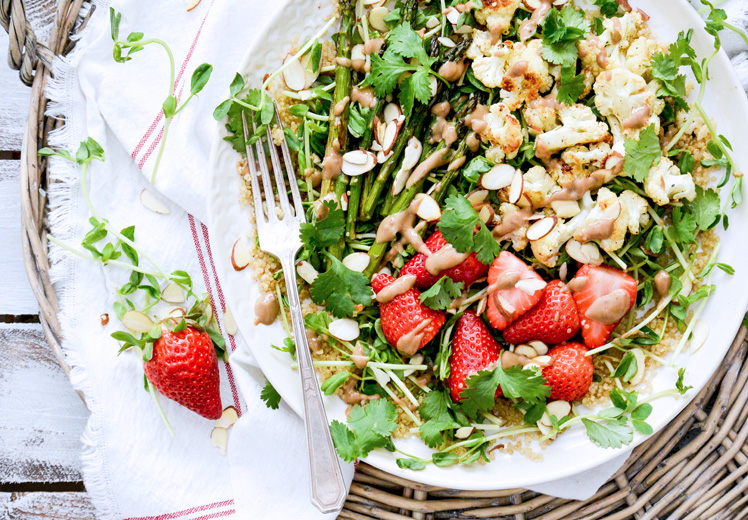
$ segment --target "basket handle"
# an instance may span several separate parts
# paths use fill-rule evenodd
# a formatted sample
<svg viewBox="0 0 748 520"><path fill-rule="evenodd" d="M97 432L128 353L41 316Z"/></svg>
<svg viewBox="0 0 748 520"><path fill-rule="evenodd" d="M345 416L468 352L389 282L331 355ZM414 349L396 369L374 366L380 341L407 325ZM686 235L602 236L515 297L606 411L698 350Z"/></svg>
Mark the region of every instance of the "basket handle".
<svg viewBox="0 0 748 520"><path fill-rule="evenodd" d="M8 32L10 39L8 58L8 63L11 68L19 71L19 75L22 82L27 85L31 85L37 65L40 60L45 66L49 66L55 54L43 43L38 41L33 29L26 17L25 5L23 0L0 0L0 25Z"/></svg>

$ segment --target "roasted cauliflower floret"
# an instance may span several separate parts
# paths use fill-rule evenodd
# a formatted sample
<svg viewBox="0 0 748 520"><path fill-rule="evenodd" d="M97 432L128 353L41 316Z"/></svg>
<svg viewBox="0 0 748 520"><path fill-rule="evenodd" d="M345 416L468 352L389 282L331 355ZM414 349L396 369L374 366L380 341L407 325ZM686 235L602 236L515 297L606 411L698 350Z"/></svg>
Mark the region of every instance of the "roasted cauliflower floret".
<svg viewBox="0 0 748 520"><path fill-rule="evenodd" d="M529 223L525 221L525 223L510 233L501 237L496 237L505 240L510 240L512 243L512 247L517 251L521 251L527 246L528 242L526 235L527 230L529 227ZM499 207L499 214L501 218L500 222L505 219L510 215L522 211L518 207L505 201Z"/></svg>
<svg viewBox="0 0 748 520"><path fill-rule="evenodd" d="M655 40L645 37L639 37L630 45L626 53L625 65L628 70L633 73L641 76L647 79L651 80L651 62L654 55L661 50L660 46Z"/></svg>
<svg viewBox="0 0 748 520"><path fill-rule="evenodd" d="M523 176L524 183L523 188L523 194L518 204L522 206L531 206L538 207L543 204L548 197L553 193L561 189L542 166L534 166L527 171Z"/></svg>
<svg viewBox="0 0 748 520"><path fill-rule="evenodd" d="M495 35L500 35L507 31L511 25L511 21L516 11L521 4L521 0L486 0L483 4L483 8L474 10L475 17L478 22L487 26L490 32Z"/></svg>
<svg viewBox="0 0 748 520"><path fill-rule="evenodd" d="M624 68L616 68L604 72L599 75L594 85L595 97L595 104L599 112L608 119L615 142L620 142L626 138L637 137L642 129L654 124L656 133L659 133L660 124L659 115L664 107L664 100L657 98L656 94L658 87L654 81L648 85L644 78Z"/></svg>
<svg viewBox="0 0 748 520"><path fill-rule="evenodd" d="M546 100L542 98L537 98L527 104L523 111L523 115L529 131L530 135L536 136L541 133L549 131L559 126L558 119L558 111L553 100Z"/></svg>
<svg viewBox="0 0 748 520"><path fill-rule="evenodd" d="M509 109L503 103L498 103L491 106L488 113L483 118L485 125L477 132L483 142L491 145L486 152L486 158L495 163L503 162L505 158L511 159L515 157L523 141L523 135L520 123L511 113Z"/></svg>
<svg viewBox="0 0 748 520"><path fill-rule="evenodd" d="M502 89L500 95L503 102L512 110L517 110L526 102L536 99L540 93L549 91L553 84L553 78L550 72L548 63L541 57L542 40L535 39L526 44L520 43L514 44L513 49L507 60L506 69L501 85Z"/></svg>
<svg viewBox="0 0 748 520"><path fill-rule="evenodd" d="M683 136L693 136L698 141L707 141L711 138L711 134L703 119L700 114L695 113L693 118L688 124L689 117L689 113L682 110L679 110L676 115L676 125L679 131L687 122L688 126L684 132Z"/></svg>
<svg viewBox="0 0 748 520"><path fill-rule="evenodd" d="M668 158L663 157L658 164L652 166L647 177L644 182L644 189L647 195L658 205L665 205L673 201L685 198L690 201L696 197L695 184L690 174L682 174L677 166Z"/></svg>
<svg viewBox="0 0 748 520"><path fill-rule="evenodd" d="M484 56L489 56L493 55L494 49L493 47L497 47L503 45L503 42L494 43L494 39L488 31L482 31L478 29L473 29L472 34L472 41L466 52L466 56L471 59L475 59ZM509 49L507 49L508 54Z"/></svg>
<svg viewBox="0 0 748 520"><path fill-rule="evenodd" d="M575 232L574 238L582 244L591 241L598 241L602 249L608 252L613 252L621 248L624 243L627 230L638 235L641 226L646 224L649 219L647 212L648 203L632 191L627 190L618 196L608 189L603 187L598 191L596 204L583 223Z"/></svg>
<svg viewBox="0 0 748 520"><path fill-rule="evenodd" d="M642 16L639 12L633 11L627 13L620 17L607 18L603 19L603 23L604 31L599 37L602 42L605 46L609 60L613 61L615 66L623 66L625 63L626 53L631 45L639 36L646 25Z"/></svg>
<svg viewBox="0 0 748 520"><path fill-rule="evenodd" d="M576 145L603 141L609 138L608 127L604 122L598 121L595 115L589 107L579 104L564 106L558 111L562 126L541 134L537 138L535 144L535 155L542 160L550 159L551 155L563 149Z"/></svg>
<svg viewBox="0 0 748 520"><path fill-rule="evenodd" d="M507 64L508 59L512 48L503 42L493 43L493 39L490 33L483 31L473 30L473 41L466 53L467 57L471 59L473 72L476 78L487 87L494 88L500 87L503 79Z"/></svg>
<svg viewBox="0 0 748 520"><path fill-rule="evenodd" d="M587 217L595 206L595 204L587 191L580 202L580 213L576 216L566 221L559 218L551 231L543 237L537 240L530 242L533 253L537 260L548 267L555 267L558 258L560 250L568 240L574 237L575 232L584 222Z"/></svg>

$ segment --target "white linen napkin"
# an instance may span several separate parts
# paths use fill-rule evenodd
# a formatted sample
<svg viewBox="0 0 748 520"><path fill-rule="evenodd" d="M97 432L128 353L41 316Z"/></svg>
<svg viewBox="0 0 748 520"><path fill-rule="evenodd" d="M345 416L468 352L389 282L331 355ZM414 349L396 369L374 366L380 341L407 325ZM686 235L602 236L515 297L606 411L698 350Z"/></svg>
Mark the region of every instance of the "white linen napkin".
<svg viewBox="0 0 748 520"><path fill-rule="evenodd" d="M86 487L102 518L146 520L165 517L192 520L222 517L253 518L322 518L309 502L305 444L301 420L286 405L272 412L258 398L264 379L241 337L225 336L232 355L230 366L221 366L223 406L234 405L243 415L231 431L227 457L221 457L208 441L213 424L165 399L160 399L178 435L170 439L147 393L142 390L142 368L134 352L116 356L117 344L110 336L115 320L102 327L99 315L110 310L115 289L124 282L127 274L115 268L105 268L52 246L52 276L57 288L66 354L73 369L73 385L84 392L92 415L84 435L83 471ZM211 111L225 96L235 69L252 40L263 34L262 26L277 9L294 8L286 2L203 0L192 12L186 12L184 0L123 0L112 3L123 14L119 34L139 31L170 43L177 65L176 94L182 101L188 96L191 72L203 61L215 66L209 85L173 120L155 186L172 213L159 216L144 209L139 201L140 191L148 187L163 128L161 105L167 93L169 72L165 54L155 44L134 55L132 61L122 65L113 61L109 22L110 0L94 0L95 10L70 57L57 61L49 87L50 113L66 118L66 125L50 137L51 146L75 151L80 141L91 135L106 149L107 163L93 163L90 173L92 203L117 229L136 224L136 241L167 271L181 269L190 272L198 290L210 293L222 331L224 303L204 225L209 148L216 128ZM60 159L52 158L50 194L52 235L77 247L88 227L89 212L82 198L78 167ZM562 497L582 499L590 496L622 465L625 456L575 478L532 488L538 491ZM352 480L353 465L343 464L347 481ZM748 81L748 67L743 60L738 66Z"/></svg>

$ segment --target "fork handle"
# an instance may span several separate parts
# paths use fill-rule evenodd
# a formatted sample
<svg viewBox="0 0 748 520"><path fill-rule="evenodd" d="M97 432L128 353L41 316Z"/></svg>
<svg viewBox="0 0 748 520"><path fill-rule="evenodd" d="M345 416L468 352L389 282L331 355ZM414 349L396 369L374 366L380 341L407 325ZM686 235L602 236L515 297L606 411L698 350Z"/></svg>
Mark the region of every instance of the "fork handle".
<svg viewBox="0 0 748 520"><path fill-rule="evenodd" d="M295 254L280 259L285 277L292 324L296 346L296 352L302 384L304 415L307 437L311 483L311 501L323 514L341 510L347 497L347 488L345 484L337 455L332 440L317 378L313 365L304 323L298 290L295 280Z"/></svg>

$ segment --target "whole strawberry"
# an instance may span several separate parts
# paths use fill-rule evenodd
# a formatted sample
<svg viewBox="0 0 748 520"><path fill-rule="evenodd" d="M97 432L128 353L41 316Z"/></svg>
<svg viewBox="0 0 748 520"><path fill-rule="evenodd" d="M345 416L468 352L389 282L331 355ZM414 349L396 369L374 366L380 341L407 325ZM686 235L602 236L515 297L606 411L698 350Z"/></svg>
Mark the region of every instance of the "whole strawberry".
<svg viewBox="0 0 748 520"><path fill-rule="evenodd" d="M417 277L416 286L422 289L432 287L442 276L447 276L456 282L463 282L466 288L477 280L486 276L489 267L478 260L474 252L466 259L456 266L442 271L436 275L430 274L426 268L427 255L419 253L412 258L401 270L400 275L412 274ZM425 244L433 254L449 244L440 231L436 231L426 240Z"/></svg>
<svg viewBox="0 0 748 520"><path fill-rule="evenodd" d="M148 379L161 394L206 418L215 420L221 417L223 408L220 395L217 356L212 342L208 334L193 327L189 326L178 332L173 332L164 327L161 338L154 342L152 358L144 363L144 370Z"/></svg>
<svg viewBox="0 0 748 520"><path fill-rule="evenodd" d="M555 280L548 283L545 287L539 302L526 313L510 324L503 332L504 339L510 343L515 345L535 340L539 340L550 345L561 343L570 339L579 332L580 326L579 314L571 292L564 283L559 280Z"/></svg>
<svg viewBox="0 0 748 520"><path fill-rule="evenodd" d="M461 316L457 322L452 343L452 353L449 360L450 368L450 375L445 383L450 391L453 401L458 402L462 399L460 394L466 387L466 379L478 372L486 369L497 362L502 348L489 331L487 326L475 312L468 310ZM496 397L500 397L502 393L500 386L496 393Z"/></svg>
<svg viewBox="0 0 748 520"><path fill-rule="evenodd" d="M379 304L382 329L387 340L403 355L412 356L434 338L446 320L444 311L432 309L420 303L420 291L415 288L411 288ZM376 274L371 283L376 295L395 282L395 278L386 274Z"/></svg>
<svg viewBox="0 0 748 520"><path fill-rule="evenodd" d="M593 365L591 357L584 356L588 349L584 344L572 342L559 345L551 348L548 354L552 359L552 364L543 369L543 376L551 387L550 399L555 400L574 401L583 397L589 389L593 378Z"/></svg>

